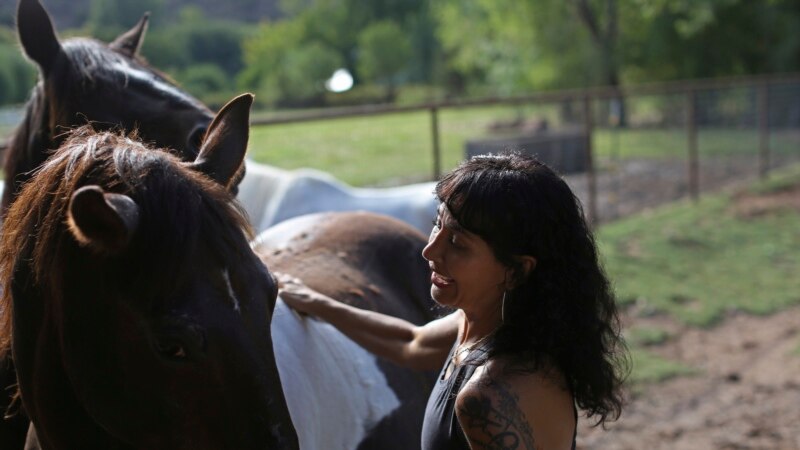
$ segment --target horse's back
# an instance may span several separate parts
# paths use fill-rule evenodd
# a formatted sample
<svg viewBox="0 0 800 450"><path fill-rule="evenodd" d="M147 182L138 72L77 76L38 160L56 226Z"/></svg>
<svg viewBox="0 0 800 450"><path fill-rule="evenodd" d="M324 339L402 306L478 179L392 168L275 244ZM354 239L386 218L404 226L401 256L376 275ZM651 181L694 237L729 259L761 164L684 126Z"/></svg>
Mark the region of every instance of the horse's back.
<svg viewBox="0 0 800 450"><path fill-rule="evenodd" d="M271 270L287 273L300 279L313 288L342 302L406 319L418 324L432 320L434 304L430 297L429 268L421 253L426 243L426 237L409 225L391 217L373 213L359 211L355 212L323 213L302 216L283 222L267 230L258 237L254 249Z"/></svg>

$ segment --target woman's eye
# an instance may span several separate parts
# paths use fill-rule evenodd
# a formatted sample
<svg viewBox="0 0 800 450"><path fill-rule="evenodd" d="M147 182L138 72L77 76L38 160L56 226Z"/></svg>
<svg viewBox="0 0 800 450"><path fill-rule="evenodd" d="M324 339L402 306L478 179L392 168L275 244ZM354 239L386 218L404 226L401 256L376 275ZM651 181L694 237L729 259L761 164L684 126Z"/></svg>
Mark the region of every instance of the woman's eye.
<svg viewBox="0 0 800 450"><path fill-rule="evenodd" d="M460 245L458 241L457 240L457 234L455 233L451 233L449 237L449 241L451 245L458 247L460 247Z"/></svg>

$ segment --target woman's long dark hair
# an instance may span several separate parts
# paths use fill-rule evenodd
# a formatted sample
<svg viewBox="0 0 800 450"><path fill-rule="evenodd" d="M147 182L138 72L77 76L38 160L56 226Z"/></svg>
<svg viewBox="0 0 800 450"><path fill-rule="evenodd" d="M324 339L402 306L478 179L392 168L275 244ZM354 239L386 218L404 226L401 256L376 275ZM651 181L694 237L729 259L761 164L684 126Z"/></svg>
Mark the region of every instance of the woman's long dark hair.
<svg viewBox="0 0 800 450"><path fill-rule="evenodd" d="M480 236L490 245L499 261L513 269L521 284L506 293L503 322L487 351L487 358L504 357L511 361L510 370L533 372L553 366L561 372L578 406L601 425L609 418L619 418L623 402L621 385L629 370L627 349L622 338L613 291L599 261L593 234L587 224L579 201L562 178L548 167L534 158L516 153L481 155L465 161L437 184L436 194L463 228ZM524 278L516 255L531 255L537 260L536 268Z"/></svg>

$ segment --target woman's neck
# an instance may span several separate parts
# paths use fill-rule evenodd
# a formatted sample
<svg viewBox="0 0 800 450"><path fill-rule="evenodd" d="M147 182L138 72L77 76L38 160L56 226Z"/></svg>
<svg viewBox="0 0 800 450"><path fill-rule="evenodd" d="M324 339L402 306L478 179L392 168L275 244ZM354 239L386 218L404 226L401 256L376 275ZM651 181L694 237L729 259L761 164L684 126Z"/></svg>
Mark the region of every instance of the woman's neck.
<svg viewBox="0 0 800 450"><path fill-rule="evenodd" d="M468 345L482 339L496 331L502 322L502 316L501 309L499 306L496 310L470 313L464 310L464 332L460 344L464 345Z"/></svg>

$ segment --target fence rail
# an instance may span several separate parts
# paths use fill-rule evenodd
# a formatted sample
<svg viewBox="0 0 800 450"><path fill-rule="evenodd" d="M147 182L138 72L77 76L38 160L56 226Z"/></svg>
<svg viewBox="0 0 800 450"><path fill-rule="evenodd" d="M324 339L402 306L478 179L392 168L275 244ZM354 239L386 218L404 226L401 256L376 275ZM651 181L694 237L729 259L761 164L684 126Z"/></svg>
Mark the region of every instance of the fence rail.
<svg viewBox="0 0 800 450"><path fill-rule="evenodd" d="M684 122L686 136L685 171L687 194L693 199L698 199L701 190L700 181L703 161L700 156L699 129L713 120L701 117L699 105L710 100L700 98L716 92L743 89L755 95L753 122L758 134L757 147L754 152L757 158L757 173L764 178L774 163L770 142L770 108L774 105L769 91L786 87L800 91L800 74L783 74L669 82L617 87L603 87L543 92L511 97L491 97L476 99L457 99L406 106L376 105L326 109L321 111L297 113L285 113L278 117L262 118L255 117L250 121L253 127L277 125L403 113L426 112L430 115L430 146L432 154L432 179L438 178L442 172L441 127L440 112L447 110L495 106L546 105L573 103L578 104L586 140L585 148L587 163L584 201L588 218L595 222L598 217L597 157L594 147L594 133L597 128L614 126L596 119L596 107L603 102L618 101L624 105L640 97L651 96L673 97L684 96L683 112L676 112L674 122ZM800 130L800 117L790 127ZM5 143L0 142L0 151L5 150ZM794 102L800 106L800 95ZM799 106L791 110L800 110Z"/></svg>

